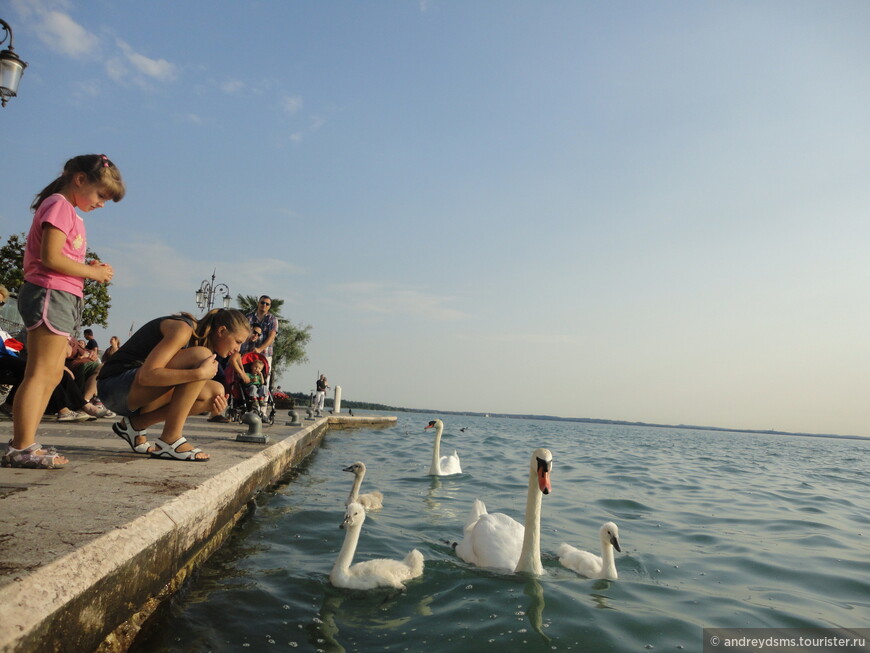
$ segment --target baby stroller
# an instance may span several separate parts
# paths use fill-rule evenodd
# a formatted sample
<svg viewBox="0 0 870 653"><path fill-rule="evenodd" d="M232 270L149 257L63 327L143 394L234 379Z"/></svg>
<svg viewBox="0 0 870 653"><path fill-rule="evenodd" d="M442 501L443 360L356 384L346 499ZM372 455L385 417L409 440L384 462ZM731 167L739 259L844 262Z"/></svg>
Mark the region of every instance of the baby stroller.
<svg viewBox="0 0 870 653"><path fill-rule="evenodd" d="M264 385L266 406L262 408L258 405L257 401L249 397L247 390L249 386L238 377L232 365L228 365L225 374L226 383L230 396L228 404L227 416L234 422L242 423L242 418L245 413L254 412L258 414L263 424L274 425L276 410L274 400L268 387ZM264 355L254 352L249 352L241 356L241 362L246 372L250 372L250 365L253 360L260 360L264 364L263 375L267 379L269 375L269 365Z"/></svg>

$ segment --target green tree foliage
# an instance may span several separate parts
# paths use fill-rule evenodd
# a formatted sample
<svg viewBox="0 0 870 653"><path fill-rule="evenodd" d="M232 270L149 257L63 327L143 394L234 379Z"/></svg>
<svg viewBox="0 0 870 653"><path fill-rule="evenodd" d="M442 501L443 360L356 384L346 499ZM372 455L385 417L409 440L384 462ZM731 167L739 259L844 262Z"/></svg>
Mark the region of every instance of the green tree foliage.
<svg viewBox="0 0 870 653"><path fill-rule="evenodd" d="M104 284L91 279L86 279L84 283L84 305L82 319L83 326L101 325L104 329L108 327L108 318L111 305L111 297L107 289L110 283ZM86 255L86 262L95 261L100 261L99 256L89 248Z"/></svg>
<svg viewBox="0 0 870 653"><path fill-rule="evenodd" d="M26 235L23 233L10 235L6 243L0 249L0 284L4 285L11 292L17 292L23 282L23 257L26 241Z"/></svg>
<svg viewBox="0 0 870 653"><path fill-rule="evenodd" d="M274 383L290 365L304 363L308 361L305 349L307 344L310 340L312 325L294 325L287 319L281 316L281 308L284 304L284 300L273 297L270 311L278 320L279 327L275 342L273 344L273 353L271 382ZM237 299L238 309L247 314L256 311L258 304L259 297L238 294Z"/></svg>
<svg viewBox="0 0 870 653"><path fill-rule="evenodd" d="M23 282L23 261L26 242L26 237L24 233L10 235L5 245L0 248L0 284L5 285L9 291L17 293ZM108 327L108 317L111 306L111 298L108 292L108 284L102 284L87 278L84 285L84 306L82 318L82 326L88 326L99 325L103 327ZM93 260L99 261L100 257L93 251L88 249L85 259L87 263Z"/></svg>

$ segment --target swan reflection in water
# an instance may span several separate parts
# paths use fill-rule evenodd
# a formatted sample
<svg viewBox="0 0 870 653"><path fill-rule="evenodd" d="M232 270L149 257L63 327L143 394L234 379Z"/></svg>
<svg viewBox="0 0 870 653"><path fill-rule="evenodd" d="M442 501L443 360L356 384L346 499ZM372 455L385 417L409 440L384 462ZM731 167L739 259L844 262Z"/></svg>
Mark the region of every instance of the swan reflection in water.
<svg viewBox="0 0 870 653"><path fill-rule="evenodd" d="M606 591L612 586L612 581L605 579L597 579L592 585L592 589L596 591L589 594L589 595L597 609L616 610L616 608L610 605L611 597L605 594L597 593Z"/></svg>
<svg viewBox="0 0 870 653"><path fill-rule="evenodd" d="M446 478L438 476L430 476L429 487L423 500L426 507L426 518L428 523L435 525L453 524L462 517L462 512L456 509L462 505L455 500L462 496L463 488L458 478Z"/></svg>
<svg viewBox="0 0 870 653"><path fill-rule="evenodd" d="M339 623L343 622L350 628L358 628L368 630L397 631L411 621L411 615L386 619L382 616L407 597L404 592L392 590L381 590L384 594L382 601L372 601L372 594L358 591L348 592L326 587L326 592L318 614L313 623L306 628L309 642L315 649L332 653L346 653L347 648L339 641L340 635ZM416 611L420 616L432 616L431 604L434 600L433 596L424 596L418 603ZM352 641L346 644L353 650L358 650L360 646Z"/></svg>
<svg viewBox="0 0 870 653"><path fill-rule="evenodd" d="M550 639L543 631L543 612L545 605L543 587L536 578L530 578L524 588L524 593L531 598L530 602L527 609L527 613L532 629L542 637L545 643L549 643Z"/></svg>

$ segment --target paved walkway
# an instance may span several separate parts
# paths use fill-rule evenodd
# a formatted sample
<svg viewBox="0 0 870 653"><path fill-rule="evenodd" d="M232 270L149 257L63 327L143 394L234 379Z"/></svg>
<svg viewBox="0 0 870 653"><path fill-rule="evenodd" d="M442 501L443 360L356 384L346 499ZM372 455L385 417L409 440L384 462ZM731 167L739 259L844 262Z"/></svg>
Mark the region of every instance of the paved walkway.
<svg viewBox="0 0 870 653"><path fill-rule="evenodd" d="M304 419L301 426L287 427L287 411L278 412L275 426L263 429L271 438L267 445L235 442L235 435L248 429L238 424L211 424L203 417L190 418L184 435L212 456L207 463L166 461L133 454L126 443L111 431L112 420L76 423L43 422L38 439L42 444L56 447L72 461L63 470L30 470L0 468L0 652L93 651L103 642L101 651L125 650L141 623L161 599L171 594L189 573L219 545L245 511L245 506L260 489L274 483L318 446L327 428L327 417ZM0 442L11 437L11 421L0 421Z"/></svg>

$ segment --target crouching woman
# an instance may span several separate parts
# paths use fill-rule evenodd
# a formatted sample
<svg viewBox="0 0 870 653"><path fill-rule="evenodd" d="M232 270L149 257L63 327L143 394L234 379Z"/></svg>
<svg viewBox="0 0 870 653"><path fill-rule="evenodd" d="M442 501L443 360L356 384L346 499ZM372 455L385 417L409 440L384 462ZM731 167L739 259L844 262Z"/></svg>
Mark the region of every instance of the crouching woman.
<svg viewBox="0 0 870 653"><path fill-rule="evenodd" d="M210 457L183 438L183 429L188 415L206 412L222 413L227 405L224 387L214 379L218 368L216 356L225 357L237 352L250 333L250 324L242 312L232 309L214 309L198 321L189 314L183 313L157 318L147 323L131 336L103 366L98 377L98 394L105 406L122 416L122 420L113 425L113 432L126 441L135 453L148 454L152 457L186 461L205 461ZM153 445L147 441L147 427L164 422L161 436Z"/></svg>

